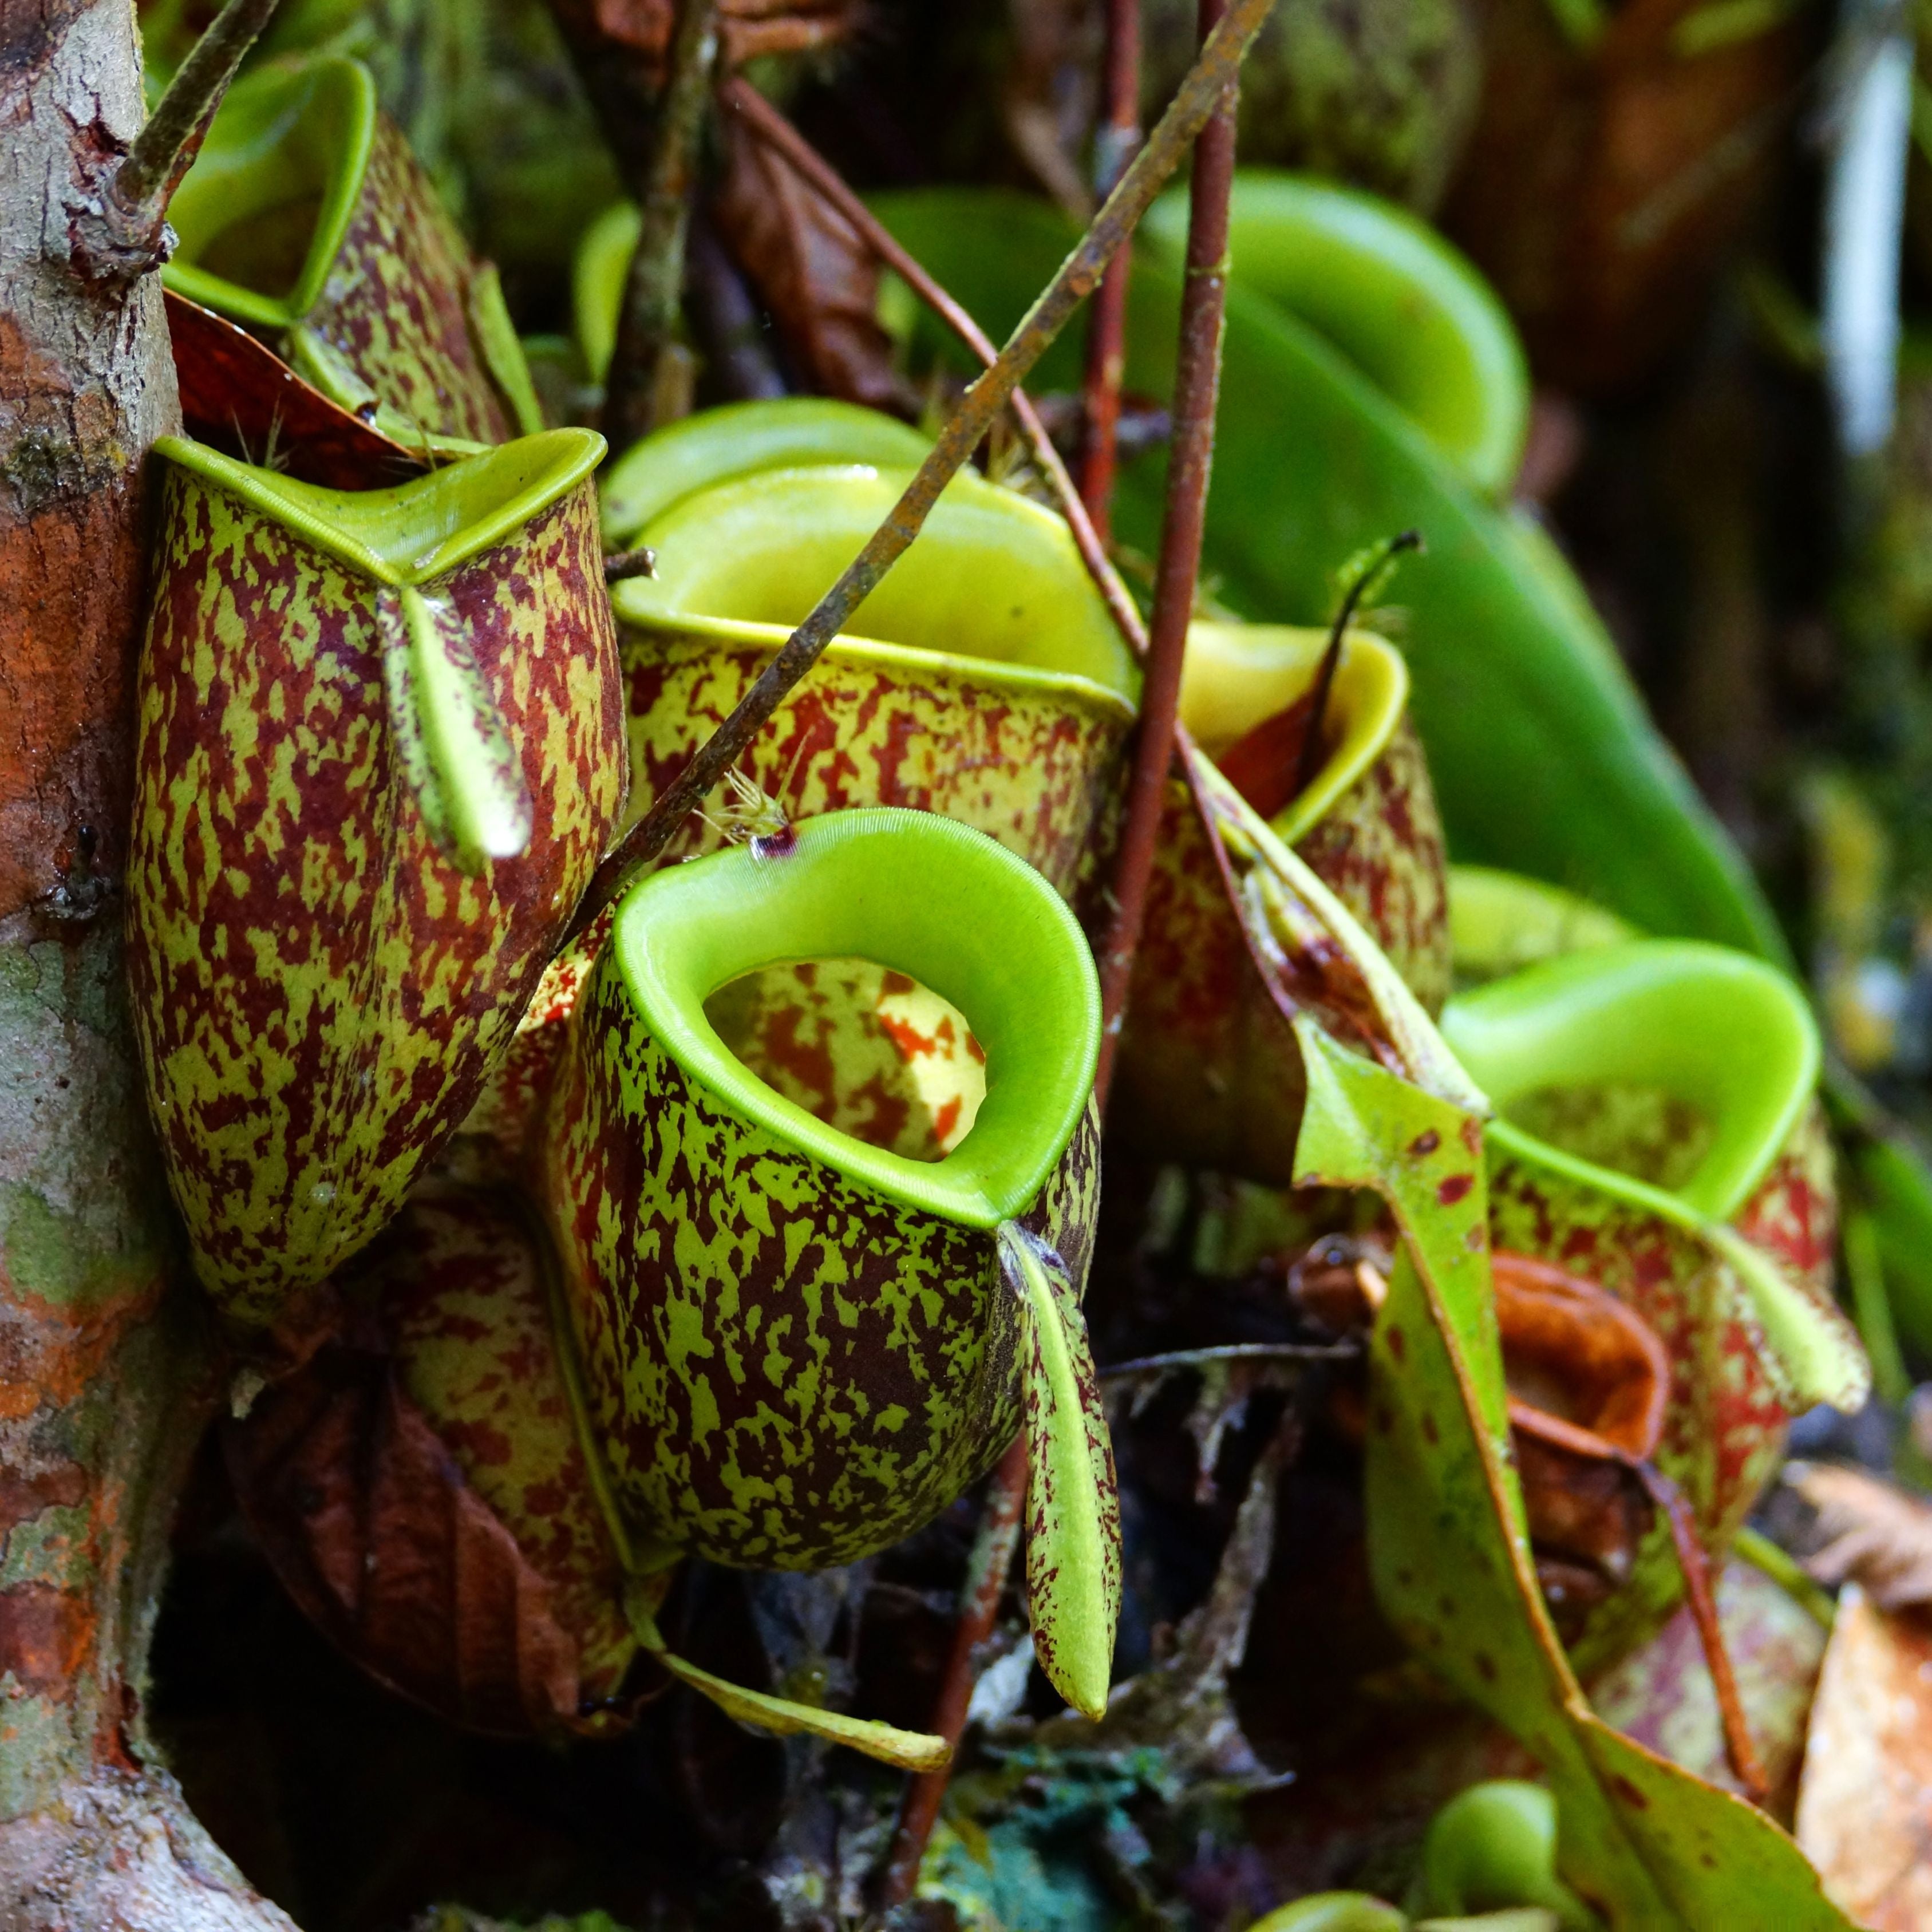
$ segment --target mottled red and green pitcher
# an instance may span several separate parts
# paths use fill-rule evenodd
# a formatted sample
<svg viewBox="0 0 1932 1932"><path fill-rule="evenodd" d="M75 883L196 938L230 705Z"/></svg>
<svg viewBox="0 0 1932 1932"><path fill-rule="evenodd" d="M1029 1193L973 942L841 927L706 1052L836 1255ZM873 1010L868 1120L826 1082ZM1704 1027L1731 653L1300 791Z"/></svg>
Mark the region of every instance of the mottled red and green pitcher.
<svg viewBox="0 0 1932 1932"><path fill-rule="evenodd" d="M1071 913L1039 875L977 831L928 813L875 810L829 814L765 840L654 874L627 896L578 1007L543 1132L538 1185L558 1248L592 1419L622 1507L640 1543L753 1568L810 1568L849 1562L897 1540L936 1515L999 1455L1024 1419L1030 1436L1030 1583L1042 1667L1083 1710L1104 1704L1119 1582L1111 1457L1079 1310L1098 1197L1098 1132L1090 1096L1100 1028L1092 958ZM946 1150L876 1130L856 1108L838 1125L798 1105L724 1041L716 1023L735 985L780 962L858 958L928 990L963 1018L984 1066L970 1126Z"/></svg>
<svg viewBox="0 0 1932 1932"><path fill-rule="evenodd" d="M227 1309L249 1320L270 1319L288 1292L322 1278L380 1227L466 1111L522 1013L614 826L626 783L622 700L590 478L604 445L588 431L561 430L512 443L392 490L343 494L296 482L166 437L152 602L142 660L128 934L135 1019L153 1115L201 1278Z"/></svg>
<svg viewBox="0 0 1932 1932"><path fill-rule="evenodd" d="M322 58L251 75L231 88L169 209L180 245L164 278L178 292L262 334L301 374L342 406L362 414L397 441L437 454L465 452L542 428L541 412L494 266L476 261L400 131L378 109L372 76L355 60Z"/></svg>
<svg viewBox="0 0 1932 1932"><path fill-rule="evenodd" d="M1428 1012L1438 1011L1450 988L1449 934L1443 834L1420 742L1407 716L1408 672L1398 652L1371 632L1344 634L1306 782L1298 782L1327 634L1317 631L1197 621L1190 628L1180 699L1181 721L1197 746L1280 844L1291 848L1360 925ZM1238 878L1226 862L1226 836L1239 830L1193 782L1184 758L1170 775L1141 946L1123 1036L1109 1126L1141 1152L1279 1185L1289 1182L1305 1090L1300 1054L1268 966L1296 950L1290 936L1275 931L1264 865Z"/></svg>
<svg viewBox="0 0 1932 1932"><path fill-rule="evenodd" d="M1820 1056L1816 1027L1802 991L1781 973L1748 956L1695 941L1639 940L1598 944L1532 966L1453 1000L1443 1015L1444 1035L1498 1111L1486 1131L1492 1236L1496 1244L1583 1275L1627 1303L1660 1338L1670 1362L1670 1384L1657 1462L1685 1491L1710 1548L1727 1547L1776 1463L1788 1418L1819 1401L1855 1409L1869 1384L1862 1348L1831 1295L1837 1214L1831 1150L1815 1090ZM1628 1636L1662 1606L1642 1591L1600 1620L1599 1645ZM1656 1575L1674 1597L1676 1569L1666 1559Z"/></svg>
<svg viewBox="0 0 1932 1932"><path fill-rule="evenodd" d="M794 818L878 805L938 812L984 830L1070 892L1118 775L1120 750L1135 715L1139 676L1060 519L1015 492L964 476L944 493L920 536L786 699L740 763L744 772ZM766 470L683 497L639 532L656 554L656 577L626 581L616 590L631 722L634 788L628 814L639 817L716 728L887 514L908 480L905 472L850 464ZM670 850L678 855L716 848L724 833L694 816Z"/></svg>

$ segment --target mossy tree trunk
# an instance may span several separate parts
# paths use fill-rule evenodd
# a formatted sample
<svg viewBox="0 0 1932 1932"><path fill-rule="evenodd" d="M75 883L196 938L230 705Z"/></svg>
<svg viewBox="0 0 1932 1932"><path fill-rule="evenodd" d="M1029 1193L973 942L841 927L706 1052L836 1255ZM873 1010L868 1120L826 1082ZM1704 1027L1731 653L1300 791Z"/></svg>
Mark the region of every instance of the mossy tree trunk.
<svg viewBox="0 0 1932 1932"><path fill-rule="evenodd" d="M132 0L0 0L0 1928L267 1929L290 1922L253 1893L194 1822L148 1743L143 1721L144 1665L174 1507L200 1431L220 1392L207 1322L180 1268L164 1187L149 1143L125 1011L117 878L126 844L146 451L179 418L158 282L89 285L71 265L71 220L139 127L143 107Z"/></svg>

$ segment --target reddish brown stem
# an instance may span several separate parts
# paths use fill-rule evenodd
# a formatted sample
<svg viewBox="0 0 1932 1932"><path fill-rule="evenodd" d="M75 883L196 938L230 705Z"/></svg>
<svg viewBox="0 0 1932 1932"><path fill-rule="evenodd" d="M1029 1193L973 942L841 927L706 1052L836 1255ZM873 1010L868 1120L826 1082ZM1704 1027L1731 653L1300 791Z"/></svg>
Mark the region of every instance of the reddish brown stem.
<svg viewBox="0 0 1932 1932"><path fill-rule="evenodd" d="M1752 1804L1762 1806L1768 1793L1768 1783L1751 1738L1718 1616L1708 1559L1688 1502L1675 1484L1647 1462L1633 1466L1652 1501L1665 1514L1720 1714L1727 1759L1733 1774Z"/></svg>
<svg viewBox="0 0 1932 1932"><path fill-rule="evenodd" d="M1188 254L1174 404L1174 430L1136 766L1114 883L1117 911L1102 963L1103 1034L1096 1092L1103 1102L1139 935L1167 773L1174 750L1180 665L1194 602L1214 432L1222 334L1228 207L1234 162L1237 69L1196 142ZM976 1654L989 1633L1017 1539L1027 1479L1023 1441L1015 1441L988 1486L978 1548L990 1557L970 1574L932 1728L957 1746L970 1700ZM946 1772L925 1775L910 1790L886 1875L883 1903L888 1907L910 1898L946 1784ZM1226 0L1200 0L1200 32L1204 44L1227 10Z"/></svg>
<svg viewBox="0 0 1932 1932"><path fill-rule="evenodd" d="M1632 1454L1594 1432L1512 1397L1508 1408L1512 1428L1576 1456L1618 1463L1638 1478L1653 1504L1664 1512L1718 1706L1730 1768L1752 1803L1762 1805L1769 1785L1750 1736L1717 1610L1708 1557L1700 1539L1693 1511L1678 1486L1646 1459Z"/></svg>
<svg viewBox="0 0 1932 1932"><path fill-rule="evenodd" d="M1024 1437L1016 1436L988 1484L982 1516L961 1593L952 1644L938 1701L928 1728L956 1750L964 1731L981 1650L992 1634L1009 1571L1020 1540L1026 1469ZM916 1774L908 1786L897 1830L880 1880L880 1903L888 1909L911 1898L926 1849L948 1786L949 1769Z"/></svg>
<svg viewBox="0 0 1932 1932"><path fill-rule="evenodd" d="M999 351L969 312L900 244L832 166L773 104L742 77L734 77L719 90L723 104L830 201L881 262L899 275L985 367L996 363ZM1012 408L1037 467L1066 520L1088 569L1126 640L1137 655L1144 654L1147 634L1137 608L1107 556L1105 544L1031 400L1017 387L1011 399Z"/></svg>
<svg viewBox="0 0 1932 1932"><path fill-rule="evenodd" d="M1132 242L1118 254L1096 292L1089 319L1084 378L1084 436L1082 454L1080 494L1101 541L1108 539L1116 460ZM1096 140L1096 186L1101 195L1109 192L1139 141L1140 26L1138 0L1108 0L1105 119Z"/></svg>
<svg viewBox="0 0 1932 1932"><path fill-rule="evenodd" d="M1099 281L1105 267L1196 137L1215 116L1234 84L1241 57L1273 6L1273 0L1234 0L1141 152L992 364L964 394L939 438L882 525L778 652L741 702L601 864L578 907L572 931L580 933L651 862L916 536L944 487L967 461L1023 379Z"/></svg>
<svg viewBox="0 0 1932 1932"><path fill-rule="evenodd" d="M1223 335L1230 194L1234 160L1238 79L1233 77L1196 144L1166 497L1136 752L1113 882L1114 912L1100 962L1104 1024L1095 1092L1104 1108L1140 937L1174 746L1181 670L1196 594L1213 450ZM1222 16L1226 0L1200 0L1199 19L1203 38Z"/></svg>

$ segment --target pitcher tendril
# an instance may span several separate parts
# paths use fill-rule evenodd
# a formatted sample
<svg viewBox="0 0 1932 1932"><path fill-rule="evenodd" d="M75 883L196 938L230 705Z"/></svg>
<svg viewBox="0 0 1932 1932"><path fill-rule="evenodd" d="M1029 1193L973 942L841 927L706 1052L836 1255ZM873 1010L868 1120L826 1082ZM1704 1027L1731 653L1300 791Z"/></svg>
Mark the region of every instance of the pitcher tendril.
<svg viewBox="0 0 1932 1932"><path fill-rule="evenodd" d="M1380 547L1357 572L1344 596L1331 628L1329 640L1313 686L1310 717L1298 760L1292 795L1299 795L1312 782L1322 764L1322 735L1328 704L1345 636L1354 615L1364 599L1378 590L1400 556L1408 552L1420 553L1426 548L1420 531L1412 529L1400 532Z"/></svg>

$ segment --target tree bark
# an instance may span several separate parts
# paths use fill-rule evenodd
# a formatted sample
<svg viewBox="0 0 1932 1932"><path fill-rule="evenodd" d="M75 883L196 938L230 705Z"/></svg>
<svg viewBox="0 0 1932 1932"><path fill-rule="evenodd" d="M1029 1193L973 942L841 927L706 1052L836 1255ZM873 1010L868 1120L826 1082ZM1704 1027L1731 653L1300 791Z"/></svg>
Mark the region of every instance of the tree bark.
<svg viewBox="0 0 1932 1932"><path fill-rule="evenodd" d="M194 1821L147 1738L142 1716L146 1659L176 1500L220 1384L208 1320L180 1266L178 1242L148 1132L127 1018L117 884L126 842L142 560L142 481L149 446L179 419L158 282L90 286L72 266L72 221L137 131L143 109L131 0L0 0L0 1928L257 1932L290 1922L260 1900Z"/></svg>

